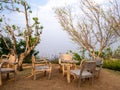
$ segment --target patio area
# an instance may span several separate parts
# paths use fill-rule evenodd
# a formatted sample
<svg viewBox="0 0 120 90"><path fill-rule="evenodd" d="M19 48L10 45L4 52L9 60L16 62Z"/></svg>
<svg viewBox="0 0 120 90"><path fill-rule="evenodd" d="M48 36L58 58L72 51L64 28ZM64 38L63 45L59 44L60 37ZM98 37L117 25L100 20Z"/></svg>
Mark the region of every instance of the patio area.
<svg viewBox="0 0 120 90"><path fill-rule="evenodd" d="M24 70L20 72L17 73L16 81L14 81L11 77L9 80L5 80L5 78L3 78L3 84L0 88L0 90L80 90L78 89L83 90L119 90L120 88L120 72L116 72L111 70L103 69L102 69L100 78L99 79L95 79L92 87L90 83L89 84L89 80L87 81L88 80L83 81L80 88L78 88L78 84L77 80L72 80L72 82L71 83L67 83L67 79L66 76L63 76L62 73L60 73L58 69L59 69L59 65L57 64L53 64L52 67L53 67L51 80L48 79L48 76L43 76L43 73L42 73L38 75L36 80L33 80L32 76L31 78L31 65L24 65Z"/></svg>

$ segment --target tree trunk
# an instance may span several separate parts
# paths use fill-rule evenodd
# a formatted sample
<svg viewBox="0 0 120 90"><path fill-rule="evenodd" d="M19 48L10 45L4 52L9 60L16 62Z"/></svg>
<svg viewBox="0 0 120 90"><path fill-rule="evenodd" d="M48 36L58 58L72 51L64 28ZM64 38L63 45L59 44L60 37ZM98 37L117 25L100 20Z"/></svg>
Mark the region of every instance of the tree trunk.
<svg viewBox="0 0 120 90"><path fill-rule="evenodd" d="M23 71L22 63L20 66L18 63L17 70L19 71Z"/></svg>
<svg viewBox="0 0 120 90"><path fill-rule="evenodd" d="M22 71L23 70L22 63L25 57L26 57L25 53L21 53L19 59L18 60L18 64L17 69L18 71Z"/></svg>

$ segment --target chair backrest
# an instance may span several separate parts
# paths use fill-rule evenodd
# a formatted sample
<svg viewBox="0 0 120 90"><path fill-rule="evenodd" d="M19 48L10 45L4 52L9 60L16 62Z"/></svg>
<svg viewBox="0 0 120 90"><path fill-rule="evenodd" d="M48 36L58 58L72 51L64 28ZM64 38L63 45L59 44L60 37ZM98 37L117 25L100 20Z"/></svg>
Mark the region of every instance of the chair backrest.
<svg viewBox="0 0 120 90"><path fill-rule="evenodd" d="M66 60L72 60L72 55L68 54L62 54L61 57L61 59Z"/></svg>
<svg viewBox="0 0 120 90"><path fill-rule="evenodd" d="M80 64L80 68L82 68L82 64L83 64L85 60L81 60Z"/></svg>
<svg viewBox="0 0 120 90"><path fill-rule="evenodd" d="M86 60L82 62L82 66L80 71L81 73L79 74L82 74L83 71L88 71L92 73L95 73L96 64L95 61Z"/></svg>
<svg viewBox="0 0 120 90"><path fill-rule="evenodd" d="M0 62L5 61L3 60L8 60L9 56L7 55L2 55L0 58Z"/></svg>
<svg viewBox="0 0 120 90"><path fill-rule="evenodd" d="M61 54L59 60L59 65L61 62L61 60L72 60L72 57L74 57L70 54Z"/></svg>
<svg viewBox="0 0 120 90"><path fill-rule="evenodd" d="M39 66L41 65L42 66L48 65L48 67L51 63L46 59L45 58L37 60L36 59L34 55L32 55L32 67L35 67L35 62L36 64L38 60Z"/></svg>
<svg viewBox="0 0 120 90"><path fill-rule="evenodd" d="M18 62L18 59L16 55L12 54L10 54L8 60L9 63L13 63Z"/></svg>
<svg viewBox="0 0 120 90"><path fill-rule="evenodd" d="M102 66L103 62L103 60L101 59L96 58L95 60L96 64L98 67Z"/></svg>

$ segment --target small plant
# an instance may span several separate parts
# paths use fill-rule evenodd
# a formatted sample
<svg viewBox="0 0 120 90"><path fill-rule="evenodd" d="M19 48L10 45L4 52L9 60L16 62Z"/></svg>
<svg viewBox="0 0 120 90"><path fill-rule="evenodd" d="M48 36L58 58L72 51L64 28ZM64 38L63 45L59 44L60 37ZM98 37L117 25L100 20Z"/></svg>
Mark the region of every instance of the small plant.
<svg viewBox="0 0 120 90"><path fill-rule="evenodd" d="M77 53L73 53L73 59L79 61L81 61L82 60L79 54Z"/></svg>
<svg viewBox="0 0 120 90"><path fill-rule="evenodd" d="M58 64L59 60L59 57L55 55L51 60L50 58L51 63Z"/></svg>

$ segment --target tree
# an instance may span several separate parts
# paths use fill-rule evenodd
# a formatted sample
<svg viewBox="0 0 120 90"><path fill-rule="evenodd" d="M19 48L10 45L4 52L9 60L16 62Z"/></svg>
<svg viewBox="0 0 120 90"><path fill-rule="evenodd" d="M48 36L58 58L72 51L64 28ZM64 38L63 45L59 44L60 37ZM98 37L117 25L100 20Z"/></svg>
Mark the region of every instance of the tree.
<svg viewBox="0 0 120 90"><path fill-rule="evenodd" d="M6 54L6 56L9 52L8 48L6 47L4 42L2 38L0 38L0 57L2 54ZM5 39L9 46L11 46L11 42L9 38L5 37ZM4 47L3 48L3 46L4 46Z"/></svg>
<svg viewBox="0 0 120 90"><path fill-rule="evenodd" d="M25 0L4 0L0 1L1 2L2 2L1 8L2 7L0 10L3 11L4 9L2 8L6 8L8 10L16 12L14 11L16 11L24 14L26 22L24 23L26 23L26 27L25 29L21 29L21 28L15 25L12 25L8 24L6 20L4 19L5 15L2 16L4 17L0 16L2 17L0 21L2 22L0 23L1 29L2 34L1 32L0 34L1 38L4 40L5 44L9 50L13 50L16 55L17 55L16 46L17 45L16 43L19 37L23 39L25 42L25 46L23 52L21 52L18 58L18 70L22 70L22 63L25 57L30 54L30 53L35 47L39 42L40 40L40 35L42 34L42 30L43 28L40 24L40 22L39 22L37 17L34 17L33 20L34 21L33 25L30 25L30 23L28 17L30 13L32 13L31 9L30 8L30 7ZM9 37L12 43L12 47L9 47L4 38L4 37L6 34L10 36ZM5 7L2 5L6 5ZM22 6L22 8L18 8L20 7ZM14 5L18 4L17 5L17 6ZM14 32L17 31L17 33ZM19 10L22 9L24 10ZM12 8L11 6L12 4Z"/></svg>
<svg viewBox="0 0 120 90"><path fill-rule="evenodd" d="M115 19L116 23L117 22L120 22L120 20L113 14L115 14L119 11L117 10L111 12L111 7L107 6L108 9L103 8L106 7L96 3L92 0L80 0L79 4L77 8L76 7L72 8L72 6L68 6L60 8L56 8L55 11L57 17L59 21L59 22L65 31L71 36L71 40L78 44L79 47L82 47L89 52L89 53L93 58L98 57L100 57L101 54L104 49L108 47L112 44L116 42L118 38L114 32L113 28L110 22L111 22ZM114 5L114 3L109 4L114 7L119 7L116 5ZM95 55L96 51L98 51L98 52L97 56ZM111 14L112 16L114 19L111 19ZM117 26L116 28L115 26L114 28L118 30ZM115 23L118 25L120 25L120 24ZM113 9L118 9L116 8L115 8ZM112 13L113 12L115 13Z"/></svg>
<svg viewBox="0 0 120 90"><path fill-rule="evenodd" d="M104 13L103 16L105 18L109 25L112 30L113 28L113 30L120 38L120 1L116 0L111 0L110 3L112 5L110 9L109 7L109 11L108 13L107 11L106 16ZM109 12L109 14L109 16L107 16L107 15ZM109 20L109 18L110 18L110 19Z"/></svg>

